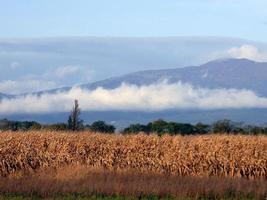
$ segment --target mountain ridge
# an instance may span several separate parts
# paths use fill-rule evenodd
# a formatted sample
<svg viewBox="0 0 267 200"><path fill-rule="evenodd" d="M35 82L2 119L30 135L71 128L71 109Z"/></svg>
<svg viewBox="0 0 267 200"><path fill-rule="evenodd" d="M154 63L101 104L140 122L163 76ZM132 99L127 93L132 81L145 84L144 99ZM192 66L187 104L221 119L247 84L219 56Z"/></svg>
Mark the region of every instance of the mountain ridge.
<svg viewBox="0 0 267 200"><path fill-rule="evenodd" d="M122 83L134 84L139 86L144 85L152 84L161 80L168 80L169 83L174 83L179 81L191 84L194 86L215 89L219 88L234 89L244 89L251 90L260 95L267 96L267 90L265 87L267 80L267 62L257 62L246 59L232 59L228 59L211 61L199 66L192 66L180 68L176 68L156 70L148 70L140 71L99 81L93 83L80 85L83 88L90 89L94 89L98 87L102 87L110 89L116 88Z"/></svg>
<svg viewBox="0 0 267 200"><path fill-rule="evenodd" d="M14 95L13 95L2 93L0 91L0 100L4 98L11 98L16 96Z"/></svg>
<svg viewBox="0 0 267 200"><path fill-rule="evenodd" d="M230 59L221 59L210 61L198 66L190 66L178 68L159 69L153 70L144 70L113 77L86 84L79 85L80 88L93 90L99 87L102 87L106 89L113 89L120 86L123 83L131 84L139 86L153 84L165 80L169 83L182 82L191 84L196 87L200 87L212 89L224 88L225 89L244 89L251 90L261 96L267 96L267 89L265 86L267 82L267 62L257 62L247 59L242 58L240 59L228 58ZM57 88L48 90L44 90L30 93L25 93L17 95L9 95L0 93L0 98L8 97L9 98L19 96L24 96L29 94L34 95L40 95L46 93L54 93L71 90L72 86L67 86L65 87Z"/></svg>

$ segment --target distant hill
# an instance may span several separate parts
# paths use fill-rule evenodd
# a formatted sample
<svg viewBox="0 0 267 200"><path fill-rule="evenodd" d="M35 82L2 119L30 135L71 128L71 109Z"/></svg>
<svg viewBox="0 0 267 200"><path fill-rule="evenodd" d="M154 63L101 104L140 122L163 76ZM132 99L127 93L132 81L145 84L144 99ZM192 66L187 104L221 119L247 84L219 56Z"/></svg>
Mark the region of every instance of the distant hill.
<svg viewBox="0 0 267 200"><path fill-rule="evenodd" d="M10 98L15 97L13 95L3 94L5 93L0 93L0 100L4 98Z"/></svg>
<svg viewBox="0 0 267 200"><path fill-rule="evenodd" d="M0 99L6 96L4 95L6 94L0 93L0 94Z"/></svg>
<svg viewBox="0 0 267 200"><path fill-rule="evenodd" d="M224 88L247 89L251 90L255 92L259 95L267 96L267 63L254 62L250 60L244 59L225 59L223 60L215 60L199 66L186 67L182 68L171 69L157 70L153 70L141 71L120 76L89 84L82 85L82 87L90 89L94 89L98 87L110 88L114 88L118 87L122 82L126 83L138 85L144 85L151 84L163 80L167 80L171 83L180 81L191 84L198 87L202 87L214 89L220 88Z"/></svg>
<svg viewBox="0 0 267 200"><path fill-rule="evenodd" d="M202 87L212 89L226 88L227 89L246 89L251 90L261 96L267 96L267 62L257 62L246 59L222 59L212 61L199 66L192 66L179 68L156 70L148 70L135 72L120 76L113 77L103 80L87 84L80 85L82 88L92 90L101 87L108 89L112 89L118 87L123 83L126 83L140 86L143 85L147 85L167 80L170 83L174 83L180 81L184 83L189 83L196 87ZM71 89L71 87L65 87L49 90L36 92L32 94L54 93L60 91L67 91Z"/></svg>

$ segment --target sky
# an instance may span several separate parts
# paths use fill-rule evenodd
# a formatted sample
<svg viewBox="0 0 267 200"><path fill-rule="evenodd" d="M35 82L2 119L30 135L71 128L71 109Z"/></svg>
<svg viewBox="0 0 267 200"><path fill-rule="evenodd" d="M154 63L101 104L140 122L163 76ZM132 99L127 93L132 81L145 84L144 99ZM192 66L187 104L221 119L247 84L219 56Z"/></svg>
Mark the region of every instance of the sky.
<svg viewBox="0 0 267 200"><path fill-rule="evenodd" d="M41 1L31 0L24 1L18 0L0 0L0 23L1 25L0 38L21 38L44 37L91 36L134 37L147 37L156 36L160 37L173 36L217 36L243 38L251 40L267 42L267 0L159 0L131 0L127 1L123 0L55 0L45 0Z"/></svg>

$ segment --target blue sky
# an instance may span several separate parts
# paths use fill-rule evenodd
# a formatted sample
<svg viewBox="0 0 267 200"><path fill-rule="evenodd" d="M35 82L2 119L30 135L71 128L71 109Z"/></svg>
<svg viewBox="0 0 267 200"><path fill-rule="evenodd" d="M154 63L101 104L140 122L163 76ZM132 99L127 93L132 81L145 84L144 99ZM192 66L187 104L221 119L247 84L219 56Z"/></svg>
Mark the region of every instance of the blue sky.
<svg viewBox="0 0 267 200"><path fill-rule="evenodd" d="M0 0L0 26L1 24L0 38L14 38L49 37L72 36L135 36L139 37L158 36L221 36L241 38L258 41L267 41L267 0L159 0L72 0L45 0L41 1L31 0L24 1L18 0Z"/></svg>

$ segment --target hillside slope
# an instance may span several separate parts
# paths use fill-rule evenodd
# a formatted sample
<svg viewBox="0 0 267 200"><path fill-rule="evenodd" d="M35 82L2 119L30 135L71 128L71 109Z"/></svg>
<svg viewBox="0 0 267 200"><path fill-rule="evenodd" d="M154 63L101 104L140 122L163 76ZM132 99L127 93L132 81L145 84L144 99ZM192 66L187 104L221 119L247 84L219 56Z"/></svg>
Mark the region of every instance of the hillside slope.
<svg viewBox="0 0 267 200"><path fill-rule="evenodd" d="M261 63L252 61L245 59L227 59L223 60L215 60L199 66L188 67L172 69L160 70L153 70L141 71L100 81L90 84L82 85L82 87L90 89L94 89L98 87L110 88L114 88L118 87L122 82L126 83L138 85L145 85L154 83L160 81L167 80L171 83L180 81L191 84L198 87L202 87L214 89L221 88L225 88L248 89L253 91L260 95L267 96L267 90L266 86L267 80L267 63Z"/></svg>

